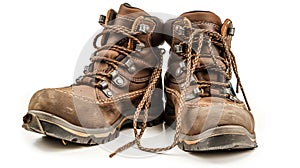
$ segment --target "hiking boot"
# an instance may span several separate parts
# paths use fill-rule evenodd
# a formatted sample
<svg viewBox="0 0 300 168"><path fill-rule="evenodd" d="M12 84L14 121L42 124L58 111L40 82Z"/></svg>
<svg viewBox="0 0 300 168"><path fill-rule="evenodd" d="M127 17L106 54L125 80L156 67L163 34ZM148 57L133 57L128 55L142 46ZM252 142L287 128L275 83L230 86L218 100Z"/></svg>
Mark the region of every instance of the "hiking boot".
<svg viewBox="0 0 300 168"><path fill-rule="evenodd" d="M166 35L165 39L171 47L167 73L165 76L165 90L166 96L165 121L170 125L175 126L178 133L178 145L182 150L189 151L205 151L220 150L243 149L252 149L257 147L254 129L254 120L249 107L238 73L235 58L231 50L231 41L235 30L231 21L228 19L222 24L221 19L215 14L211 12L201 11L193 11L182 14L179 18L168 20L165 24L164 30ZM234 90L230 81L232 77L232 71L235 75L237 80L237 89ZM238 92L239 87L243 94L246 105L238 98L235 92Z"/></svg>
<svg viewBox="0 0 300 168"><path fill-rule="evenodd" d="M84 68L84 75L77 79L74 85L62 88L44 89L36 92L31 99L27 113L23 119L24 122L23 127L27 130L43 134L67 141L83 144L94 144L105 143L112 140L117 137L121 128L127 125L132 125L135 111L139 110L143 113L142 105L138 106L141 100L146 99L144 94L150 85L154 86L152 97L147 106L149 110L147 110L148 114L147 126L152 126L162 122L163 103L162 99L161 65L163 50L157 47L165 40L156 32L161 32L163 25L159 19L148 14L142 10L131 6L127 3L121 5L118 13L111 9L108 11L106 16L100 16L99 22L105 29L95 37L94 43L95 51L90 59L92 63L88 66ZM137 126L141 126L142 118L137 118Z"/></svg>

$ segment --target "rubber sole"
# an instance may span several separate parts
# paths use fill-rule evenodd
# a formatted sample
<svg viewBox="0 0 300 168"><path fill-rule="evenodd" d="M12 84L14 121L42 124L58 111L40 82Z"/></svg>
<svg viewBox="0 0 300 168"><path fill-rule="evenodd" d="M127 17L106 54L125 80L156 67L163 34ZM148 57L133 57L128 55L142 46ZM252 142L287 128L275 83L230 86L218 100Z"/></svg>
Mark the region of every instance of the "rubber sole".
<svg viewBox="0 0 300 168"><path fill-rule="evenodd" d="M222 126L210 129L200 134L191 136L181 134L180 137L180 142L178 145L179 148L185 151L191 152L202 151L207 151L230 150L242 150L253 149L257 147L256 138L255 134L251 134L248 130L241 126L229 125L225 126Z"/></svg>
<svg viewBox="0 0 300 168"><path fill-rule="evenodd" d="M118 137L120 132L121 128L132 126L132 120L128 117L120 117L112 126L104 128L99 128L95 129L80 127L70 123L63 119L54 115L41 111L30 110L23 118L23 123L22 127L29 131L39 133L48 136L56 138L61 139L65 145L65 141L76 143L80 144L89 145L103 144L113 140ZM150 127L162 123L163 117L158 117L158 118L148 121L146 126ZM141 127L142 123L138 122L138 127Z"/></svg>

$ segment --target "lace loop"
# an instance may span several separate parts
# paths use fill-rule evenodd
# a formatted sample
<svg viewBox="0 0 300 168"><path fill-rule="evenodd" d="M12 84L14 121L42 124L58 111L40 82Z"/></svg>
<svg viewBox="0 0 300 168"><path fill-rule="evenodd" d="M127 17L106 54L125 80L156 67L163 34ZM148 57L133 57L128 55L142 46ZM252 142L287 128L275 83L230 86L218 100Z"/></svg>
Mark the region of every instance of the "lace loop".
<svg viewBox="0 0 300 168"><path fill-rule="evenodd" d="M168 150L174 148L179 142L179 137L181 128L181 124L182 120L181 114L185 107L186 95L187 88L189 87L190 83L191 76L195 71L202 55L201 56L201 51L204 39L208 39L208 46L210 49L210 55L212 58L217 71L224 72L224 71L217 63L217 59L223 61L227 68L226 78L231 79L232 73L232 69L237 79L237 85L241 90L243 94L246 104L249 110L251 110L246 97L240 78L238 72L235 57L228 47L226 43L224 38L217 32L211 30L203 29L191 29L192 31L189 36L187 43L187 49L185 54L183 54L186 60L186 76L185 81L182 88L179 100L179 108L177 112L176 119L176 129L173 143L167 147L159 148L148 148L141 145L141 139L144 133L146 128L146 124L148 116L148 111L151 99L151 95L160 76L161 70L161 63L159 68L155 69L153 74L149 85L141 101L138 106L134 115L133 128L134 130L135 140L132 141L119 148L109 156L112 157L118 153L123 151L136 144L140 150L148 152L159 152ZM202 94L204 94L202 87L206 87L210 86L215 85L223 87L229 87L229 83L223 83L211 81L197 81L201 90ZM225 53L225 58L220 57L213 54L212 46L211 45L212 43L222 47ZM143 125L139 133L137 127L137 120L143 107L144 107ZM198 41L198 46L196 50L196 54L193 54L193 42L196 37ZM230 96L222 94L225 98Z"/></svg>
<svg viewBox="0 0 300 168"><path fill-rule="evenodd" d="M117 25L101 25L105 28L104 29L103 31L96 35L93 41L93 45L96 50L92 55L90 59L91 63L89 67L96 62L104 62L109 65L114 69L118 68L117 67L117 66L121 66L125 67L127 66L123 63L114 59L109 58L105 56L99 56L98 54L100 51L107 50L115 51L129 58L131 58L130 54L134 53L136 52L132 50L122 46L116 45L109 45L99 46L97 45L98 39L106 33L111 32L122 34L128 38L128 39L132 40L138 44L142 43L142 42L134 36L140 34L140 32L134 32L127 28L128 27ZM85 69L84 71L84 75L79 78L81 79L77 79L76 82L78 84L92 84L89 80L84 80L86 77L90 78L102 80L105 80L105 78L110 78L111 74L107 72L98 72L94 70L93 72L90 71ZM97 86L100 81L96 83L93 83Z"/></svg>

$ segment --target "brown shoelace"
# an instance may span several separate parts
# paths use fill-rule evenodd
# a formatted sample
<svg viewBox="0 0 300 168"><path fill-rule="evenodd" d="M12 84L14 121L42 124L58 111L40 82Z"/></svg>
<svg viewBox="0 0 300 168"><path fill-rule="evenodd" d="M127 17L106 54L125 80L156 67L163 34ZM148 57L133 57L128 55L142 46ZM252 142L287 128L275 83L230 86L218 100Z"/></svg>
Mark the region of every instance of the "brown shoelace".
<svg viewBox="0 0 300 168"><path fill-rule="evenodd" d="M190 76L195 72L196 68L203 69L211 69L217 72L225 75L227 80L230 80L232 77L232 68L237 80L236 91L238 94L240 89L241 89L245 102L249 111L252 111L249 104L239 76L235 57L228 47L226 43L224 38L217 32L211 30L201 29L194 29L193 34L192 32L191 37L188 41L187 55L186 53L187 61L187 75L186 80L190 80ZM207 65L196 67L200 59L203 54L200 54L201 49L204 38L208 38L208 46L211 54L209 54L213 61L213 65ZM217 86L221 88L224 87L230 87L229 83L225 83L213 81L199 81L196 77L196 82L200 89L211 86ZM212 43L217 46L223 49L225 53L225 58L217 56L213 54L213 49L211 45ZM192 49L193 39L196 35L200 35L197 39L199 43L195 54L192 54ZM219 66L217 62L217 59L221 61L226 65L225 69ZM222 94L217 96L229 98L227 94ZM184 92L189 85L185 85ZM202 96L210 96L204 94ZM228 68L228 72L224 72L227 70ZM192 62L192 58L194 58L193 60Z"/></svg>
<svg viewBox="0 0 300 168"><path fill-rule="evenodd" d="M125 35L129 40L133 41L138 44L142 42L134 36L140 34L140 32L133 32L127 28L123 26L113 25L104 25L103 23L104 30L100 33L94 38L93 45L96 50L92 55L90 59L92 63L88 66L86 67L88 67L92 66L95 62L100 61L105 62L109 65L115 69L119 66L126 67L126 65L125 64L113 59L103 56L96 55L101 51L106 50L110 50L115 51L129 58L130 60L131 56L130 54L131 54L135 52L135 51L122 46L116 45L110 45L98 46L97 44L99 37L103 36L106 33L113 32ZM80 77L82 79L77 79L76 82L78 84L84 84L93 85L97 86L101 81L105 80L105 78L110 78L111 74L110 73L94 71L92 72L89 70L84 70L84 75ZM98 79L99 81L100 82L96 82L92 79Z"/></svg>
<svg viewBox="0 0 300 168"><path fill-rule="evenodd" d="M120 148L117 152L110 155L110 158L117 153L126 149L136 144L138 145L140 149L147 151L152 149L145 148L140 144L140 140L146 128L149 108L151 102L151 98L152 94L161 75L162 67L162 56L165 51L161 48L160 56L160 60L159 66L155 67L148 86L142 99L138 106L134 115L134 120L133 124L136 140L135 140ZM125 66L124 64L116 60L102 56L97 55L97 53L103 50L110 50L115 51L131 59L131 54L136 51L117 45L110 45L98 46L97 43L98 39L103 35L108 32L113 32L122 34L126 36L131 42L133 41L138 44L142 42L134 36L137 35L141 32L133 32L127 28L123 26L109 25L102 25L105 29L94 38L93 45L96 50L90 60L92 62L89 67L93 64L98 61L104 61L115 69L118 65L121 66ZM98 85L101 81L111 77L111 73L101 72L95 72L85 71L82 77L76 81L77 84L81 84ZM140 132L138 134L137 122L140 112L144 107L144 114L142 127ZM95 78L101 80L96 83L91 79L95 79ZM89 78L91 80L85 80L85 78ZM156 151L151 151L154 152Z"/></svg>
<svg viewBox="0 0 300 168"><path fill-rule="evenodd" d="M218 66L216 60L219 59L224 62L226 66L229 70L226 74L227 79L231 79L232 75L232 68L237 79L237 93L240 88L244 97L247 106L250 112L250 107L247 100L240 78L238 72L235 57L226 44L225 39L218 33L214 31L203 29L193 29L193 31L189 37L187 43L187 54L185 55L187 64L187 74L186 76L183 90L181 91L181 95L179 101L179 108L178 112L176 116L176 129L173 143L167 147L159 148L148 148L143 146L140 141L145 131L148 114L149 104L150 106L151 95L159 78L161 71L161 66L154 71L151 81L134 115L133 128L134 130L135 140L132 141L119 148L108 156L112 157L118 153L123 151L127 149L136 144L140 150L148 152L157 152L166 151L171 149L175 147L179 142L179 138L181 127L181 112L183 111L185 104L186 91L188 86L190 85L190 80L191 76L195 71L197 64L200 60L201 55L200 52L202 47L203 39L207 37L209 38L209 42L210 53L217 70L222 73L225 71L220 67ZM218 57L213 54L211 44L212 43L224 49L225 54L225 58ZM208 85L212 85L227 86L227 84L211 81L204 82L196 81L200 86L198 87L204 87ZM138 132L137 125L137 120L143 107L144 107L144 111L143 122L140 132ZM198 46L195 54L192 53L192 46L194 39L198 35Z"/></svg>

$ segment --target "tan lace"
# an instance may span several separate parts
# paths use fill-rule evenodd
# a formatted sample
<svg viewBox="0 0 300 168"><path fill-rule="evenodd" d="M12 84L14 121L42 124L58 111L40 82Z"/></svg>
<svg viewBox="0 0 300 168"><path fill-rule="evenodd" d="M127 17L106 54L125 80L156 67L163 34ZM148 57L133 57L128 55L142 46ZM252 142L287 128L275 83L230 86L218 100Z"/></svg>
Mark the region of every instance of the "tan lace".
<svg viewBox="0 0 300 168"><path fill-rule="evenodd" d="M148 151L152 149L145 148L140 144L140 140L145 130L147 123L149 107L151 102L151 97L154 90L160 78L162 69L162 59L163 51L160 54L160 61L159 66L155 67L148 86L142 99L138 106L134 115L134 120L133 124L135 136L135 140L120 148L114 153L109 156L111 157L117 153L126 149L135 144L137 144L140 149ZM115 45L111 45L97 46L98 39L106 33L111 32L120 33L124 35L129 39L137 43L141 43L141 41L134 36L141 32L132 32L127 28L123 26L112 25L112 26L107 25L103 25L105 29L100 33L96 36L93 42L93 45L96 50L91 58L92 64L98 61L104 61L115 69L118 65L125 66L124 64L116 60L102 56L97 55L97 53L103 50L111 50L120 53L129 58L131 58L131 54L136 52L132 50L121 46ZM101 80L105 80L105 77L111 77L110 73L100 72L85 72L82 79L77 81L77 84L87 83L88 84L92 84L89 82L84 82L83 78L88 77L96 78ZM144 114L142 127L140 132L138 134L137 122L140 112L144 107ZM99 82L96 84L97 86Z"/></svg>
<svg viewBox="0 0 300 168"><path fill-rule="evenodd" d="M221 73L224 73L224 70L218 65L216 60L219 59L224 62L224 63L229 71L230 72L225 72L225 74L228 81L232 78L232 69L236 77L237 81L237 83L236 92L239 93L239 89L241 90L246 104L249 111L251 111L250 105L249 104L238 72L236 60L234 55L227 45L225 38L215 31L203 29L195 29L195 30L191 36L195 36L197 33L198 34L203 37L203 34L207 34L209 37L209 41L208 46L210 49L210 53L212 57L214 64L217 68L215 70ZM225 59L221 57L218 56L218 57L213 54L211 45L212 43L218 46L223 49L224 49L225 55ZM204 88L207 84L210 85L214 85L224 87L228 87L229 83L223 83L212 81L197 81L198 84L203 85L204 85ZM199 44L198 47L194 61L192 70L192 74L194 72L197 64L194 63L198 62L201 56L200 52L202 45L202 41L204 40L199 40ZM192 45L192 41L188 42L191 43L188 45ZM192 75L189 72L188 75Z"/></svg>
<svg viewBox="0 0 300 168"><path fill-rule="evenodd" d="M190 78L196 69L201 56L200 51L201 51L204 35L207 35L212 43L224 49L226 55L225 59L218 57L213 54L211 49L211 55L215 65L217 66L217 70L221 72L225 72L218 66L216 59L221 59L229 69L229 72L226 73L228 79L231 79L232 74L231 70L232 68L237 79L237 93L239 86L241 90L248 108L250 111L250 109L238 72L235 57L226 44L225 39L218 33L214 31L203 29L194 29L188 39L187 44L188 45L187 50L186 58L187 64L187 73L185 81L183 90L181 91L181 95L179 101L179 109L176 116L176 129L173 143L167 147L159 148L148 148L141 145L141 139L146 128L146 124L148 115L148 111L151 99L151 95L159 78L161 70L160 68L156 69L153 75L150 83L141 102L140 102L134 115L133 128L134 130L135 140L134 140L119 148L109 156L112 157L118 153L123 151L127 149L136 144L140 150L148 152L159 152L169 150L175 147L179 142L179 138L181 127L181 113L184 109L185 105L186 90L190 83ZM143 118L143 124L139 133L137 127L137 120L143 107L145 112ZM222 86L227 85L222 83L210 81L202 83L199 81L196 82L201 86L213 85L220 85ZM196 52L196 54L192 54L192 45L194 39L197 35L199 36L198 45Z"/></svg>
<svg viewBox="0 0 300 168"><path fill-rule="evenodd" d="M104 61L115 69L118 67L116 66L121 66L125 67L126 65L125 64L113 59L103 56L96 55L101 51L106 50L110 50L115 51L129 58L131 58L131 54L135 52L135 51L125 47L117 45L110 45L98 46L97 44L99 37L100 37L107 33L112 32L121 34L125 35L128 39L132 40L138 44L142 42L137 38L134 36L140 34L140 32L133 32L126 27L117 25L102 25L105 29L94 38L93 45L96 50L92 55L90 59L92 63L89 66L89 67L93 64L98 61ZM93 72L87 71L85 71L83 77L82 75L81 79L77 79L76 82L78 84L88 84L97 85L106 78L110 78L111 74L110 73L94 71ZM93 82L84 80L84 78L97 79L101 80L97 83Z"/></svg>
<svg viewBox="0 0 300 168"><path fill-rule="evenodd" d="M147 121L149 112L149 108L151 101L152 94L160 78L162 70L162 58L159 59L161 60L161 61L159 65L154 70L150 80L149 85L148 85L144 95L136 110L134 114L133 125L135 140L132 141L117 149L116 151L109 155L109 157L112 157L118 153L123 151L127 149L136 144L141 150L151 152L155 152L160 149L147 148L143 147L140 142L141 139L143 135L147 125ZM140 113L143 108L144 108L143 122L141 128L140 132L138 132L137 124ZM161 57L162 57L163 53L161 53ZM154 150L156 151L151 151Z"/></svg>

